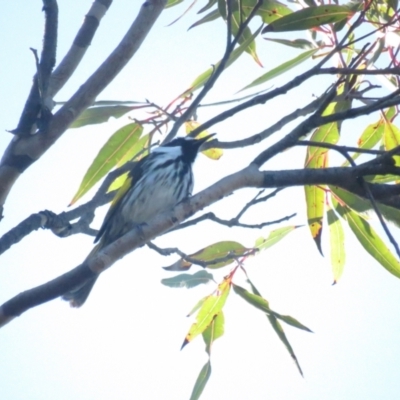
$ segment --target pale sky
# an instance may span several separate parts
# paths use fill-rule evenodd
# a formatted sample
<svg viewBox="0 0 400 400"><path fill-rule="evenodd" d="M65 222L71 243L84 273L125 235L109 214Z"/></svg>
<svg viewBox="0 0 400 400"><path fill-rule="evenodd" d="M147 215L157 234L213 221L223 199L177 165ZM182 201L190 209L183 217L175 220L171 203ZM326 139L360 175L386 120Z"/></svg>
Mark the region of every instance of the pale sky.
<svg viewBox="0 0 400 400"><path fill-rule="evenodd" d="M367 254L346 229L347 262L342 279L333 287L329 259L328 239L324 239L325 258L320 256L307 228L298 229L272 248L245 263L245 267L256 286L277 312L292 316L313 330L312 334L283 325L305 374L302 379L288 353L271 328L266 317L232 292L225 307L225 335L213 344L212 375L201 399L344 400L400 399L399 359L400 316L397 310L400 303L400 283ZM200 336L180 352L180 347L192 321L185 316L199 299L211 293L215 287L211 284L193 289L170 289L159 284L161 279L174 276L160 268L176 261L175 257L165 258L143 248L126 257L101 276L86 304L80 309L70 309L67 303L57 300L29 311L0 330L0 379L1 397L8 400L28 400L188 399L198 374L207 359L203 340ZM149 100L165 106L190 85L194 78L220 59L225 42L224 25L219 21L188 31L188 27L198 18L195 14L202 2L174 26L166 27L186 8L180 6L164 12L141 49L122 73L99 98L103 100ZM111 133L128 122L126 118L98 126L68 131L44 157L25 172L15 186L8 200L0 227L1 235L31 214L46 209L56 212L65 211L91 161ZM43 27L42 2L16 0L2 5L0 50L1 58L0 150L2 154L12 137L7 131L16 127L36 67L29 47L40 49ZM93 238L78 235L64 239L42 230L32 234L3 255L0 264L1 303L22 291L43 283L77 266L91 250ZM55 99L62 102L77 89L116 45L137 13L141 1L118 0L113 4L103 20L90 49L76 75ZM220 140L232 140L256 133L275 122L286 113L310 101L326 81L320 78L309 85L266 106L254 108L239 118L229 120L212 128ZM246 54L226 72L205 102L225 100L264 72L297 55L298 51L259 40L258 51L265 68L261 69ZM259 236L267 237L272 227L260 231L222 228L210 222L156 240L157 245L178 247L189 253L220 240L236 240L251 247ZM220 161L212 161L201 155L195 167L195 193L249 162L255 156L254 149L226 152ZM247 222L269 221L296 212L298 217L285 224L306 225L303 188L293 188L249 213ZM60 22L58 60L65 54L90 5L90 1L71 2L59 0ZM212 209L223 218L233 217L242 204L257 193L253 189L230 196ZM266 169L302 168L305 148L284 153L267 165ZM344 124L344 132L355 142L366 123ZM306 64L269 83L277 87L306 68ZM199 122L206 120L219 110L206 108L198 112ZM220 282L232 267L215 271L215 279ZM103 209L93 225L100 226ZM392 225L392 231L399 241L399 234ZM235 282L244 285L239 275Z"/></svg>

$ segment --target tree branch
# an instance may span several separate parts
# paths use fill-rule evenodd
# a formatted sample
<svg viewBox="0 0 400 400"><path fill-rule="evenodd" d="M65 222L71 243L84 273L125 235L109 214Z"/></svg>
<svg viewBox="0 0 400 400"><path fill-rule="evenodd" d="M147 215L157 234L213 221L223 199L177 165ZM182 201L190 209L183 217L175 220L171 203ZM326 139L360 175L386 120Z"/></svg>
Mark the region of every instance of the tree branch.
<svg viewBox="0 0 400 400"><path fill-rule="evenodd" d="M95 274L99 274L110 267L119 259L163 233L177 226L183 221L205 207L214 203L226 196L239 189L247 187L268 187L273 188L290 186L327 184L341 187L354 193L365 193L359 182L359 176L393 173L400 175L400 168L378 163L369 162L350 168L337 168L273 171L259 171L254 163L240 171L228 176L206 189L176 206L170 211L156 216L139 228L135 228L97 253L94 257L65 274L36 288L28 290L16 296L5 303L0 307L0 327L29 309L44 303L62 295L87 280ZM371 191L377 199L382 192L373 190L385 185L368 184Z"/></svg>
<svg viewBox="0 0 400 400"><path fill-rule="evenodd" d="M98 95L119 73L137 51L165 6L167 0L147 0L142 6L136 19L121 42L105 61L54 116L45 131L28 137L19 137L10 143L4 155L0 165L0 207L4 204L8 194L20 174L41 157L61 136L72 122L88 107L92 104Z"/></svg>

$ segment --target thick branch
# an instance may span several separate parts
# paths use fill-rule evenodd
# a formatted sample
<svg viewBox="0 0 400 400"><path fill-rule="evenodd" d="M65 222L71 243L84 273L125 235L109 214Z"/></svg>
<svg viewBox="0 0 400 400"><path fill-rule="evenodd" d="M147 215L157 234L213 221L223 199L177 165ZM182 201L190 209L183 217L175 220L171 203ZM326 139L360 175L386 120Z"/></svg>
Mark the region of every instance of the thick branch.
<svg viewBox="0 0 400 400"><path fill-rule="evenodd" d="M23 292L5 303L0 308L0 326L5 324L29 309L58 297L90 278L94 273L98 274L110 267L119 259L163 233L175 227L180 223L205 207L218 201L224 197L239 189L247 187L282 187L302 185L328 184L341 187L354 192L364 191L358 180L360 176L391 173L396 173L400 176L400 169L389 165L368 162L359 166L348 168L337 168L273 171L266 171L262 172L253 164L246 168L221 180L203 191L184 202L179 204L169 212L156 216L138 229L134 229L99 252L87 262L80 265L64 275L36 288ZM386 185L368 185L377 200L380 192L374 189Z"/></svg>

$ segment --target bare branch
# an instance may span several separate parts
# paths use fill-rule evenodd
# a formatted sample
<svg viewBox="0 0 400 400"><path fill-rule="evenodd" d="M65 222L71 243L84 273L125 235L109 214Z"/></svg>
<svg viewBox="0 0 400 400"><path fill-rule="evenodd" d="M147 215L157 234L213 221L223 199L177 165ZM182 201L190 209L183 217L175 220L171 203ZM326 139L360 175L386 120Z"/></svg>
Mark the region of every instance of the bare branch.
<svg viewBox="0 0 400 400"><path fill-rule="evenodd" d="M90 9L85 16L83 23L76 36L71 47L63 59L54 71L51 77L47 93L48 99L53 99L60 89L62 88L72 75L83 58L100 24L101 20L112 3L113 0L95 0L92 4Z"/></svg>

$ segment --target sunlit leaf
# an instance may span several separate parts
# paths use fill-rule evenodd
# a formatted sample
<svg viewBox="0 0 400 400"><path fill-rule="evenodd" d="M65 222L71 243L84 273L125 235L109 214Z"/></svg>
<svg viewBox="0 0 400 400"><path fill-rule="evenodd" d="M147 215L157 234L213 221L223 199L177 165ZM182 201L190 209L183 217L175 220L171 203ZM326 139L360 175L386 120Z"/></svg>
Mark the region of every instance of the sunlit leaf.
<svg viewBox="0 0 400 400"><path fill-rule="evenodd" d="M116 131L109 139L101 149L91 164L84 177L77 192L71 201L70 205L74 204L79 199L86 193L102 178L113 168L118 164L121 159L125 156L138 141L143 131L143 127L136 123L131 123Z"/></svg>
<svg viewBox="0 0 400 400"><path fill-rule="evenodd" d="M346 256L345 252L344 239L344 231L340 220L332 209L327 210L327 218L329 227L330 237L330 248L331 262L334 281L336 283L342 275L345 263Z"/></svg>
<svg viewBox="0 0 400 400"><path fill-rule="evenodd" d="M213 244L202 249L190 255L190 257L199 261L208 262L218 259L226 257L227 259L218 263L207 266L207 268L212 269L216 269L228 265L234 261L236 257L242 256L245 253L251 249L245 247L241 244L237 242L233 241L222 241Z"/></svg>
<svg viewBox="0 0 400 400"><path fill-rule="evenodd" d="M192 274L188 274L184 273L171 278L166 278L161 280L161 283L166 286L173 288L187 288L187 289L195 287L202 284L206 284L213 280L213 275L204 270L202 270Z"/></svg>
<svg viewBox="0 0 400 400"><path fill-rule="evenodd" d="M200 397L208 381L211 374L211 364L209 359L206 364L203 367L199 374L194 387L191 395L190 400L198 400Z"/></svg>
<svg viewBox="0 0 400 400"><path fill-rule="evenodd" d="M289 227L285 227L279 228L270 232L269 236L266 238L261 237L256 240L255 244L255 248L261 251L265 250L272 246L284 238L286 235L294 230L300 226L287 226Z"/></svg>
<svg viewBox="0 0 400 400"><path fill-rule="evenodd" d="M262 84L290 70L303 62L308 59L319 50L317 49L313 49L302 53L296 57L276 67L264 74L242 89L240 91Z"/></svg>
<svg viewBox="0 0 400 400"><path fill-rule="evenodd" d="M130 106L122 105L115 105L113 106L94 107L86 109L68 128L78 128L83 126L103 123L108 121L110 117L119 118L134 109Z"/></svg>
<svg viewBox="0 0 400 400"><path fill-rule="evenodd" d="M396 277L400 278L400 263L368 222L363 217L352 210L348 207L340 205L335 199L333 203L339 214L348 222L349 226L365 250L383 266L387 270Z"/></svg>
<svg viewBox="0 0 400 400"><path fill-rule="evenodd" d="M187 315L187 317L189 317L193 315L196 311L198 311L205 301L207 300L208 296L203 297L205 298L200 299Z"/></svg>
<svg viewBox="0 0 400 400"><path fill-rule="evenodd" d="M385 110L385 116L381 116L378 121L367 126L361 135L357 142L358 147L362 149L371 149L377 145L383 136L386 120L391 120L396 112L395 107L391 107ZM358 158L362 153L356 153L352 156L353 160ZM343 165L347 167L350 163L346 160Z"/></svg>
<svg viewBox="0 0 400 400"><path fill-rule="evenodd" d="M196 317L196 322L192 324L192 325L182 345L182 348L192 341L195 337L204 332L211 323L214 318L222 309L225 303L229 293L231 285L231 276L229 276L223 280L223 281L214 292L214 293L207 297L205 301L202 304L198 313Z"/></svg>
<svg viewBox="0 0 400 400"><path fill-rule="evenodd" d="M323 227L323 219L325 203L325 192L320 188L316 186L311 186L307 185L304 186L306 201L307 218L308 222L309 229L314 240L321 255L323 255L321 244L322 233Z"/></svg>
<svg viewBox="0 0 400 400"><path fill-rule="evenodd" d="M205 155L210 159L217 160L222 157L223 153L223 149L211 148L201 152ZM188 134L192 131L197 128L201 125L198 121L194 121L193 120L189 121L186 121L185 124L186 134ZM197 137L198 138L202 138L209 135L210 133L206 130L200 133Z"/></svg>
<svg viewBox="0 0 400 400"><path fill-rule="evenodd" d="M325 24L334 23L350 17L353 13L347 6L327 5L322 5L320 6L306 8L295 12L276 20L271 23L263 29L262 33L273 32L293 31L311 29Z"/></svg>
<svg viewBox="0 0 400 400"><path fill-rule="evenodd" d="M214 318L211 323L203 333L202 335L206 345L206 351L210 356L211 352L211 348L214 341L221 337L224 333L224 327L225 321L223 311L220 311Z"/></svg>
<svg viewBox="0 0 400 400"><path fill-rule="evenodd" d="M237 285L232 284L233 290L241 297L256 308L270 315L272 315L278 319L292 326L305 331L312 332L311 330L292 317L290 316L282 315L270 309L268 303L265 299L258 295L249 292L245 289Z"/></svg>
<svg viewBox="0 0 400 400"><path fill-rule="evenodd" d="M387 121L384 126L383 143L385 151L386 150L391 150L396 147L400 146L400 132L399 128L389 121ZM399 166L400 164L400 156L393 156L396 165Z"/></svg>

